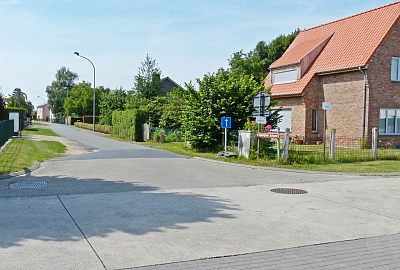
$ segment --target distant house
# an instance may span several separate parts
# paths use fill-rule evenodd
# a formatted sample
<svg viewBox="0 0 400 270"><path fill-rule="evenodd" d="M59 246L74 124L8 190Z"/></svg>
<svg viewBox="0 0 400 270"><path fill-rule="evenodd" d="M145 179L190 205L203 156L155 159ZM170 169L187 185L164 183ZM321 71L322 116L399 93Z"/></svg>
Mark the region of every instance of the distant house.
<svg viewBox="0 0 400 270"><path fill-rule="evenodd" d="M312 142L321 138L323 131L323 111L321 107L322 102L328 102L332 103L332 109L327 112L327 125L329 129L336 128L338 136L344 136L370 139L373 127L379 128L379 141L383 144L388 141L400 143L400 1L388 5L301 31L283 55L269 67L270 71L265 80L265 87L271 86L271 93L278 101L278 105L283 108L282 115L281 129L290 128L293 134L297 134L303 137L306 142Z"/></svg>
<svg viewBox="0 0 400 270"><path fill-rule="evenodd" d="M182 87L181 86L168 77L165 77L161 79L161 92L164 94L166 94L170 92L176 88Z"/></svg>
<svg viewBox="0 0 400 270"><path fill-rule="evenodd" d="M37 119L41 121L50 121L53 117L51 110L48 104L44 104L37 107Z"/></svg>

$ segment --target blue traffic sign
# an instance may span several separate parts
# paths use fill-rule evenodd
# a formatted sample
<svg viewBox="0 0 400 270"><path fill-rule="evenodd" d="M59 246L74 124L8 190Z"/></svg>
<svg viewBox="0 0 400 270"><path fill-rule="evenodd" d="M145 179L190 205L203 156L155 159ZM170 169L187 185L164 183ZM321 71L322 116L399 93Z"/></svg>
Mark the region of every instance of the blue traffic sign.
<svg viewBox="0 0 400 270"><path fill-rule="evenodd" d="M231 117L222 117L221 120L221 128L231 128Z"/></svg>

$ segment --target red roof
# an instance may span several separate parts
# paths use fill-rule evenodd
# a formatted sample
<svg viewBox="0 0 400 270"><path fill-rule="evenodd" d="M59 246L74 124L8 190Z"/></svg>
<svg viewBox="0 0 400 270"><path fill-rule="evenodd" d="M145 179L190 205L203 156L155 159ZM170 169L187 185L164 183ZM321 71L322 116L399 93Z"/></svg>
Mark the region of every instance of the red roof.
<svg viewBox="0 0 400 270"><path fill-rule="evenodd" d="M309 29L301 31L283 55L269 67L272 69L298 63L306 55L312 50L328 36L333 35L328 42L309 69L300 80L292 83L285 84L273 85L272 90L272 95L276 96L287 95L300 95L316 73L355 68L366 65L391 28L399 18L400 14L400 2L396 2L391 4L348 17ZM271 85L269 73L265 81L266 88Z"/></svg>

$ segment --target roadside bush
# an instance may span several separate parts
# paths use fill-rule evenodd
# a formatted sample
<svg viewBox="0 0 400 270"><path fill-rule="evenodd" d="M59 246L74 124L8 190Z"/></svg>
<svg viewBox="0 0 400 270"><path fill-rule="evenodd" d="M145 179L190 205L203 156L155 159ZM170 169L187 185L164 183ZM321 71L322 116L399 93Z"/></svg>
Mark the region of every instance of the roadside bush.
<svg viewBox="0 0 400 270"><path fill-rule="evenodd" d="M107 134L111 134L112 132L113 127L108 125L102 125L96 124L95 129L98 133L99 132ZM93 130L93 124L84 123L80 122L76 122L75 121L74 126L85 129L92 130Z"/></svg>
<svg viewBox="0 0 400 270"><path fill-rule="evenodd" d="M114 111L112 116L112 120L113 128L112 134L117 136L123 139L135 141L143 141L143 125L145 121L145 116L146 116L144 112L140 110L128 110L124 111Z"/></svg>
<svg viewBox="0 0 400 270"><path fill-rule="evenodd" d="M83 118L81 117L76 117L68 116L68 124L70 125L74 125L75 122L82 122L83 120Z"/></svg>

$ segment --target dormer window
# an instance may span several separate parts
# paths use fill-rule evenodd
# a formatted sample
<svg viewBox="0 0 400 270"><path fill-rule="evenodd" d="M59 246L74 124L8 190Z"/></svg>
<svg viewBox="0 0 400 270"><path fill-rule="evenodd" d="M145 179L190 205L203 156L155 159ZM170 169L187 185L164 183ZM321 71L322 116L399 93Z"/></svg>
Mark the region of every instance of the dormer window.
<svg viewBox="0 0 400 270"><path fill-rule="evenodd" d="M290 67L292 68L280 69L272 70L271 77L271 81L272 85L280 84L291 83L297 81L299 78L299 68L297 67Z"/></svg>

